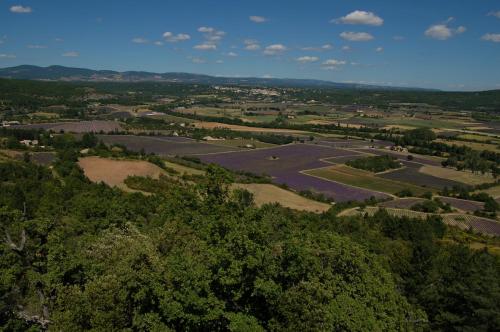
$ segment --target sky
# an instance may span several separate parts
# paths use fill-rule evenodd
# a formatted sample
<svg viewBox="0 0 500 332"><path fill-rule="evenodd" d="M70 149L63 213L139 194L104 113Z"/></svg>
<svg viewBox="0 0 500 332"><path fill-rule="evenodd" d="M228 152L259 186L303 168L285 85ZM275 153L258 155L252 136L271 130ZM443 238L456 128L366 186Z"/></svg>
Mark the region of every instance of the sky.
<svg viewBox="0 0 500 332"><path fill-rule="evenodd" d="M185 72L234 77L264 77L320 79L329 81L412 87L434 88L446 90L477 90L500 89L500 0L289 0L197 0L141 0L76 1L64 0L0 0L0 68L26 64L45 66L55 65L124 71L137 70L156 72Z"/></svg>

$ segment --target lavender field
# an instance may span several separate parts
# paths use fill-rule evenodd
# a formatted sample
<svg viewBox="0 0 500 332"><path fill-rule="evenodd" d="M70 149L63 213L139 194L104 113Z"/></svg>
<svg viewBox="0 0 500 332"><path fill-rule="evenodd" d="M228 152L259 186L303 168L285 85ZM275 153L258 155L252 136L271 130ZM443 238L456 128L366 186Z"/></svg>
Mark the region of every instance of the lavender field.
<svg viewBox="0 0 500 332"><path fill-rule="evenodd" d="M241 170L260 175L268 175L272 177L274 182L278 184L284 184L297 191L310 190L320 193L332 198L336 201L348 201L353 200L362 201L371 197L384 198L390 197L388 195L364 189L353 187L339 183L317 178L300 173L301 171L323 167L330 165L320 159L351 155L356 152L323 146L306 144L292 144L274 148L247 151L202 155L198 156L203 162L217 164L232 170Z"/></svg>
<svg viewBox="0 0 500 332"><path fill-rule="evenodd" d="M24 125L20 125L12 126L12 128L27 129L42 129L50 131L58 132L85 133L92 132L96 133L103 132L107 133L112 132L120 131L123 129L119 123L112 121L107 121L96 120L92 121L68 122L47 123Z"/></svg>

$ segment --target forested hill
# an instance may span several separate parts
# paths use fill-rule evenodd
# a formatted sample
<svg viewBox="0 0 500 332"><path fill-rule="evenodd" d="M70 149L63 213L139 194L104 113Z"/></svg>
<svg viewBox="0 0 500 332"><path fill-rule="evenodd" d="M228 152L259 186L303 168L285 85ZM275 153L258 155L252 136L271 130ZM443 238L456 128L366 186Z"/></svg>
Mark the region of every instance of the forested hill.
<svg viewBox="0 0 500 332"><path fill-rule="evenodd" d="M248 77L223 77L198 74L173 72L163 73L157 73L141 71L130 71L120 72L108 70L96 70L58 66L43 67L26 65L16 67L0 68L0 77L17 79L79 81L91 81L140 82L149 81L186 83L193 84L226 85L263 86L288 87L307 87L349 89L422 90L424 89L381 86L360 84L342 83L321 80L307 79L288 79Z"/></svg>
<svg viewBox="0 0 500 332"><path fill-rule="evenodd" d="M46 329L57 331L214 331L396 331L427 330L448 331L465 330L498 331L500 327L500 259L486 251L474 251L465 246L444 240L444 235L449 231L437 217L425 221L395 218L381 211L372 217L339 218L336 214L341 205L322 215L294 212L275 205L257 208L247 191L230 192L231 175L219 168L209 167L205 177L188 181L163 176L160 180L134 179L154 194L127 193L88 181L77 166L78 151L88 145L74 140L69 134L51 137L58 148L58 160L52 170L34 164L28 160L17 162L2 159L0 166L0 331L38 331ZM93 145L93 152L110 153L104 145Z"/></svg>

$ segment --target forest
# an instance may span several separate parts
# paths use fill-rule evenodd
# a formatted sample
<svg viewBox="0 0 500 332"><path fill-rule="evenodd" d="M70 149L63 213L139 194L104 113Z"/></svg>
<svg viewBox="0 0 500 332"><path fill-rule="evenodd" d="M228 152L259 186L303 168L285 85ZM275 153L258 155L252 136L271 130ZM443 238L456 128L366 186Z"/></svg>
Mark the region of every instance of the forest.
<svg viewBox="0 0 500 332"><path fill-rule="evenodd" d="M0 166L0 295L0 330L5 331L117 331L219 330L224 331L313 331L336 330L366 331L431 330L435 331L472 330L494 331L500 329L500 258L484 249L474 250L462 243L447 240L447 234L456 231L446 227L438 216L423 220L392 217L382 210L373 216L340 217L336 214L347 206L339 203L322 215L290 210L276 205L255 206L250 192L228 189L235 175L215 166L208 166L206 176L188 181L168 176L156 180L143 178L133 179L139 186L144 180L151 194L128 193L88 181L76 163L81 147L98 145L90 136L80 142L61 134L57 144L58 158L52 170L28 161L1 161Z"/></svg>

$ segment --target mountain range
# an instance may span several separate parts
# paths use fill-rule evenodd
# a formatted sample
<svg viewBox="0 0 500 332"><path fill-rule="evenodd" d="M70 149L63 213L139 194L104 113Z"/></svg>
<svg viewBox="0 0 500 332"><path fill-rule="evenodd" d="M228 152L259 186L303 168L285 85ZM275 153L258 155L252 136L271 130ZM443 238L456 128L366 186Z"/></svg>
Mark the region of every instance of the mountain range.
<svg viewBox="0 0 500 332"><path fill-rule="evenodd" d="M15 66L17 67L0 68L0 78L36 80L63 81L106 82L163 82L196 84L221 85L257 86L276 87L298 87L321 88L353 89L402 90L428 90L417 88L407 88L387 86L370 85L350 83L340 83L322 80L308 79L270 78L246 77L224 77L178 72L157 73L142 71L129 71L121 72L109 70L96 70L81 68L77 68L53 65L53 66L44 67L29 65Z"/></svg>

